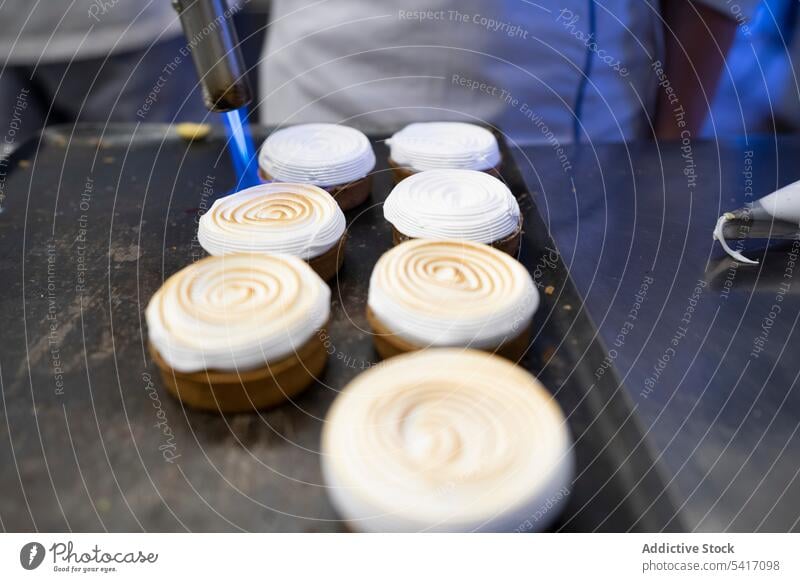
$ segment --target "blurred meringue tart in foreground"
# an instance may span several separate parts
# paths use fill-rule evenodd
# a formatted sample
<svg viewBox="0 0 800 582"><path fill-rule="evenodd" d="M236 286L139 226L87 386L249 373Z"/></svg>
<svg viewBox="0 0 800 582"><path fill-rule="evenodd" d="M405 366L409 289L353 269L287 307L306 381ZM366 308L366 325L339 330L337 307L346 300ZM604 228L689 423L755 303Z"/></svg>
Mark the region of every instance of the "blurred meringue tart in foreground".
<svg viewBox="0 0 800 582"><path fill-rule="evenodd" d="M522 231L522 218L518 203L508 187L500 180L485 173L469 170L430 170L415 174L399 183L390 193L383 206L384 216L392 226L394 244L411 238L446 239L462 239L488 244L515 256L519 249Z"/></svg>
<svg viewBox="0 0 800 582"><path fill-rule="evenodd" d="M199 221L198 241L209 254L216 256L241 252L264 253L285 253L306 260L323 279L328 280L337 273L344 259L346 221L343 213L329 193L313 185L275 182L252 187L218 199Z"/></svg>
<svg viewBox="0 0 800 582"><path fill-rule="evenodd" d="M377 161L368 138L361 132L351 127L325 123L312 123L292 126L275 131L266 139L259 152L259 174L266 180L314 184L330 192L344 211L362 204L369 194L371 187L371 173Z"/></svg>
<svg viewBox="0 0 800 582"><path fill-rule="evenodd" d="M330 313L330 289L304 261L288 255L233 254L225 256L205 258L181 270L169 278L153 296L146 309L150 350L168 390L188 405L202 409L229 412L247 411L277 404L294 396L307 387L324 369L328 357L321 338Z"/></svg>
<svg viewBox="0 0 800 582"><path fill-rule="evenodd" d="M322 471L332 503L351 530L367 532L470 531L513 531L532 519L536 529L544 529L559 512L571 487L574 466L571 437L562 411L549 392L531 374L501 358L473 350L432 349L397 357L356 377L334 401L324 424L321 447Z"/></svg>
<svg viewBox="0 0 800 582"><path fill-rule="evenodd" d="M499 175L501 156L497 139L491 131L478 125L460 122L424 122L412 123L393 135L386 142L390 147L390 156L388 161L397 182L421 171L436 169L463 169L481 171Z"/></svg>
<svg viewBox="0 0 800 582"><path fill-rule="evenodd" d="M487 245L465 241L438 241L418 239L401 243L380 257L371 275L368 295L367 318L374 332L373 339L378 353L384 358L407 352L430 347L470 347L497 353L516 362L523 356L529 345L531 321L539 303L539 294L528 271L512 257Z"/></svg>

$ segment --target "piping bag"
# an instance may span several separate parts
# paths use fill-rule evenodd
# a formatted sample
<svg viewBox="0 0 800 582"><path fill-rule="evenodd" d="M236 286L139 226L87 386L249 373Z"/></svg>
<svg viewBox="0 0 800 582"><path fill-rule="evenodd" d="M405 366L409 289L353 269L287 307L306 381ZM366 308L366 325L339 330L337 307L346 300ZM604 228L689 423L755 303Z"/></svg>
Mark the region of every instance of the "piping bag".
<svg viewBox="0 0 800 582"><path fill-rule="evenodd" d="M712 237L719 242L728 255L738 261L749 264L758 264L758 261L747 258L739 252L734 250L729 246L724 238L723 229L727 222L733 220L780 220L800 225L800 180L779 189L772 193L756 201L747 204L743 207L723 214L717 221Z"/></svg>

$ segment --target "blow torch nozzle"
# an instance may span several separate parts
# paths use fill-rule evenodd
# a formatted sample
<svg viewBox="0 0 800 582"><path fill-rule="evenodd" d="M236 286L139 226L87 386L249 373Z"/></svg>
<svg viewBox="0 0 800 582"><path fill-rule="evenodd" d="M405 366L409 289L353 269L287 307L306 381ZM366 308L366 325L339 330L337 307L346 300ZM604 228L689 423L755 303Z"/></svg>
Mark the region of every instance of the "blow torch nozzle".
<svg viewBox="0 0 800 582"><path fill-rule="evenodd" d="M231 20L231 12L225 0L172 0L173 6L178 13L200 81L205 105L211 112L225 112L240 108L250 103L252 99L252 92L247 80L245 68L236 32Z"/></svg>

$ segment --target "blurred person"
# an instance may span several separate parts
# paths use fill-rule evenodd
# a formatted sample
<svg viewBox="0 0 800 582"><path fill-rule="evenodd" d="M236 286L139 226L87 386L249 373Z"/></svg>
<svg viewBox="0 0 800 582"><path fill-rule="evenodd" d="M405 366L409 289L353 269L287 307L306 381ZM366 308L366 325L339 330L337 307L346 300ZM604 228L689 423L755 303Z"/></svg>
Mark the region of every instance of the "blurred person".
<svg viewBox="0 0 800 582"><path fill-rule="evenodd" d="M320 1L316 0L274 0L261 73L262 99L261 120L269 125L318 121L345 122L370 132L389 133L412 121L456 119L489 122L501 127L518 143L627 140L654 135L666 138L680 137L682 131L696 132L705 118L725 55L738 27L751 15L759 0L664 0L660 3L637 0L484 1L410 0L399 3L371 0ZM674 94L683 110L676 120Z"/></svg>
<svg viewBox="0 0 800 582"><path fill-rule="evenodd" d="M240 43L241 51L247 72L247 77L253 92L254 97L261 94L258 70L266 34L267 26L269 19L270 0L248 0L240 5L242 9L235 13L233 20ZM253 120L258 118L258 101L256 97L250 105L249 117Z"/></svg>
<svg viewBox="0 0 800 582"><path fill-rule="evenodd" d="M143 2L116 0L6 0L0 4L0 132L7 132L0 153L7 152L47 124L82 122L167 122L204 119L208 114L202 102L197 78L176 13L168 0L147 0Z"/></svg>
<svg viewBox="0 0 800 582"><path fill-rule="evenodd" d="M800 6L796 0L764 0L750 22L739 30L730 51L712 106L711 113L704 127L704 134L709 137L721 135L748 135L756 133L795 133L800 131Z"/></svg>

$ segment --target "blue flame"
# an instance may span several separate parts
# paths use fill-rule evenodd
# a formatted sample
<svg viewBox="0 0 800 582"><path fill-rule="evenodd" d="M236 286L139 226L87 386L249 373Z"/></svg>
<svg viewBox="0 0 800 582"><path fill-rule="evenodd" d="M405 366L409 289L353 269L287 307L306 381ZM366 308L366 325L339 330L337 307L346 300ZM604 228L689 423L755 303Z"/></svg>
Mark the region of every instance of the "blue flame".
<svg viewBox="0 0 800 582"><path fill-rule="evenodd" d="M260 183L257 171L257 163L254 145L247 118L248 114L246 106L223 113L223 117L228 138L228 144L237 178L236 191L256 185Z"/></svg>

